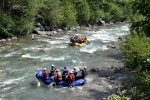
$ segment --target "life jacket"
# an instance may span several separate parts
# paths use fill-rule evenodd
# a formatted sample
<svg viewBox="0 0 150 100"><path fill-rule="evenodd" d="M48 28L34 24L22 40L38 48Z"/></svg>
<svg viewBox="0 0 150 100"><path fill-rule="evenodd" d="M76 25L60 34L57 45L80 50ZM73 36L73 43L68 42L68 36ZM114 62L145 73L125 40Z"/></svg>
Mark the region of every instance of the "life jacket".
<svg viewBox="0 0 150 100"><path fill-rule="evenodd" d="M44 77L48 77L49 75L48 71L45 70L44 73Z"/></svg>
<svg viewBox="0 0 150 100"><path fill-rule="evenodd" d="M52 68L50 72L50 76L54 75L56 72L56 68Z"/></svg>
<svg viewBox="0 0 150 100"><path fill-rule="evenodd" d="M70 39L70 42L74 42L74 38L72 36Z"/></svg>
<svg viewBox="0 0 150 100"><path fill-rule="evenodd" d="M61 72L57 72L57 74L55 76L55 80L58 81L62 81L62 76Z"/></svg>
<svg viewBox="0 0 150 100"><path fill-rule="evenodd" d="M85 43L87 40L87 38L85 37L83 39Z"/></svg>
<svg viewBox="0 0 150 100"><path fill-rule="evenodd" d="M74 74L70 74L68 77L68 82L70 83L74 82L75 78L75 75Z"/></svg>
<svg viewBox="0 0 150 100"><path fill-rule="evenodd" d="M79 41L81 43L85 42L84 41L82 37Z"/></svg>

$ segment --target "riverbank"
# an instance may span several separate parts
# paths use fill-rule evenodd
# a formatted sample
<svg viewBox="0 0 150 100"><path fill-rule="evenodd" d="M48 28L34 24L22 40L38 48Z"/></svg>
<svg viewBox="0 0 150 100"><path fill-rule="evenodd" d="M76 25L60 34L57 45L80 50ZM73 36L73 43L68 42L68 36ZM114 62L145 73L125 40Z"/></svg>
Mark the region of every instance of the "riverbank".
<svg viewBox="0 0 150 100"><path fill-rule="evenodd" d="M122 61L122 57L123 57L122 53L117 48L115 49L109 49L103 52L103 55L102 55L104 59L99 62L99 65L95 66L88 66L89 69L88 70L89 76L87 77L93 77L92 85L89 87L87 87L91 94L91 97L88 97L88 99L93 98L95 98L91 100L107 100L108 96L113 95L111 94L116 94L121 96L125 92L123 91L118 90L120 89L122 80L123 80L130 76L130 73L126 70ZM86 84L91 84L89 83L88 83ZM117 44L116 45L117 47Z"/></svg>

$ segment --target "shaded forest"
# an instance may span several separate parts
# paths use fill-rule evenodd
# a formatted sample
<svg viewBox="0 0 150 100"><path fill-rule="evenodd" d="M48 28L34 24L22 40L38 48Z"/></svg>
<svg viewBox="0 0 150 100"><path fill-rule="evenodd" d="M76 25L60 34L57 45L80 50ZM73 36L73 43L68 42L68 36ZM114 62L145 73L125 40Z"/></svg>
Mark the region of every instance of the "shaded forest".
<svg viewBox="0 0 150 100"><path fill-rule="evenodd" d="M56 28L62 28L66 27L69 28L75 26L99 23L100 19L106 22L112 22L114 23L122 21L121 22L131 19L130 18L131 13L130 15L131 10L129 0L1 0L0 3L0 20L1 18L0 27L0 36L4 38L13 36L17 35L25 35L30 33L33 29L37 23L39 23L43 25L46 31L52 30Z"/></svg>

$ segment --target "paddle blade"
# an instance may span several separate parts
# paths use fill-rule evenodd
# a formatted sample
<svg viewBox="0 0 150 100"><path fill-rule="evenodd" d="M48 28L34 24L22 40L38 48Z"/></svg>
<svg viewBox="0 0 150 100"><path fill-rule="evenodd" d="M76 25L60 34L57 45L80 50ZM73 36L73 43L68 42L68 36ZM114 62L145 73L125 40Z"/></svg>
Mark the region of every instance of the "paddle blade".
<svg viewBox="0 0 150 100"><path fill-rule="evenodd" d="M37 84L38 87L42 85L41 84L39 81Z"/></svg>

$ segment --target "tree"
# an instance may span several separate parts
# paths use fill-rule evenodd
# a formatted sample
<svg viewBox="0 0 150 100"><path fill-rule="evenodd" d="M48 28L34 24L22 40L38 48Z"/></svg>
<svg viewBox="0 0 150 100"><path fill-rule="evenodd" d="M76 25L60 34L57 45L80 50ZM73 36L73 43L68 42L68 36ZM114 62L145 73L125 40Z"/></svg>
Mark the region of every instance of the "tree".
<svg viewBox="0 0 150 100"><path fill-rule="evenodd" d="M55 27L60 25L61 21L62 21L62 17L60 5L60 1L58 0L43 0L44 5L40 8L37 18L37 21L43 22L42 23L47 25L47 26L51 27L55 26Z"/></svg>
<svg viewBox="0 0 150 100"><path fill-rule="evenodd" d="M1 12L0 13L0 20L1 18L0 25L0 37L4 37L5 38L9 36L12 36L11 32L15 24L14 23L11 17L8 15Z"/></svg>
<svg viewBox="0 0 150 100"><path fill-rule="evenodd" d="M63 27L69 27L77 25L76 18L76 11L74 7L71 3L65 3L67 4L63 5L62 9L63 21Z"/></svg>
<svg viewBox="0 0 150 100"><path fill-rule="evenodd" d="M134 0L132 1L133 15L133 22L131 28L133 30L135 29L138 33L141 33L142 31L146 34L144 35L150 36L150 11L149 13L150 5L150 1L148 0L143 0L145 1L141 0ZM140 35L142 34L138 34Z"/></svg>
<svg viewBox="0 0 150 100"><path fill-rule="evenodd" d="M77 13L77 20L80 25L87 24L89 22L90 16L90 8L88 2L85 0L80 0L80 2L77 2L76 7L75 6Z"/></svg>

